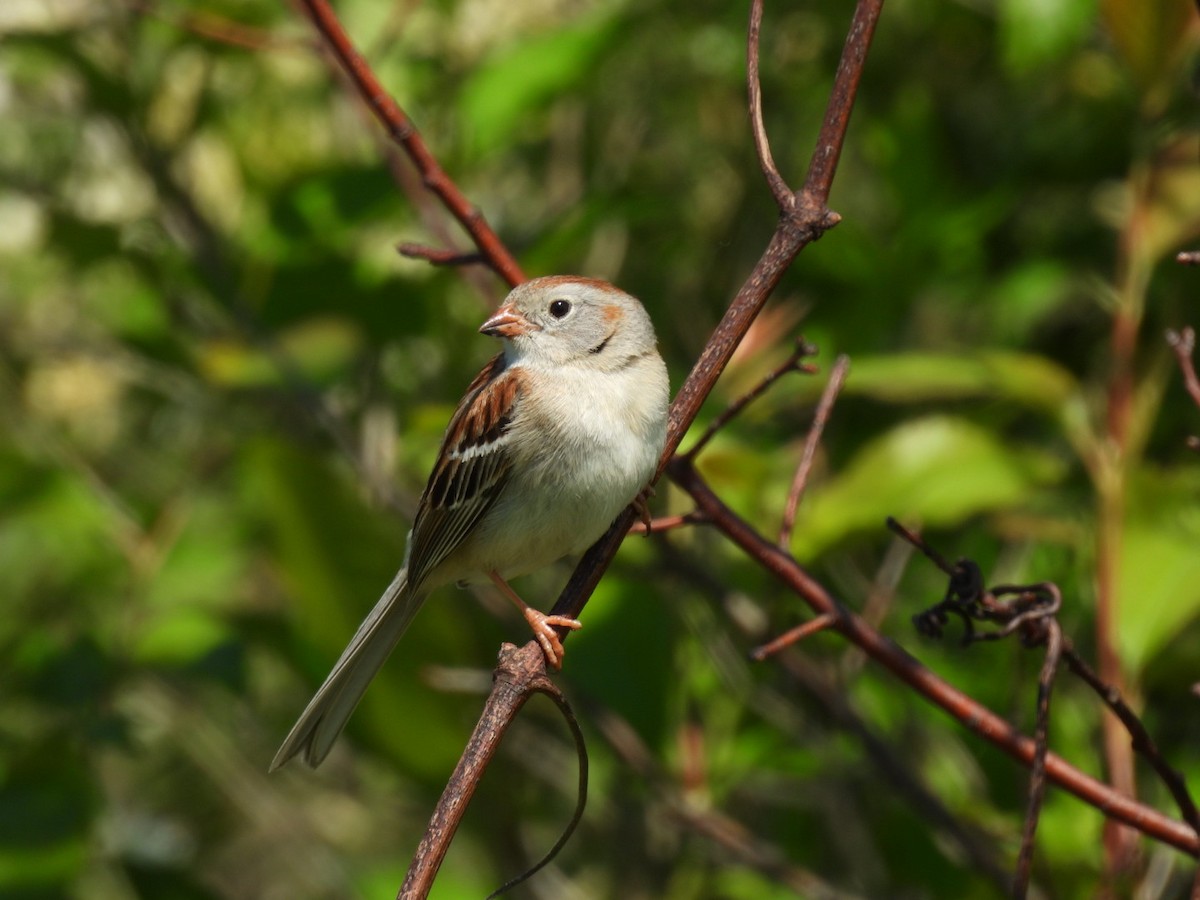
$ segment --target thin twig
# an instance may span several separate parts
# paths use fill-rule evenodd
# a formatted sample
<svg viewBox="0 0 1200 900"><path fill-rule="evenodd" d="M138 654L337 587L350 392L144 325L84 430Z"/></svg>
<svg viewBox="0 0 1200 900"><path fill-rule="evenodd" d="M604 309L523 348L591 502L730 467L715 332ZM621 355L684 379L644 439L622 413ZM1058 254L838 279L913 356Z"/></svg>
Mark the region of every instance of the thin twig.
<svg viewBox="0 0 1200 900"><path fill-rule="evenodd" d="M1192 356L1195 348L1195 330L1190 327L1185 327L1180 331L1168 330L1166 334L1167 341L1178 361L1184 380L1186 389L1195 404L1200 408L1200 377L1198 379Z"/></svg>
<svg viewBox="0 0 1200 900"><path fill-rule="evenodd" d="M823 206L827 202L842 150L851 112L865 65L867 55L884 0L859 0L844 45L830 98L818 137L805 183L801 193L802 204L817 203Z"/></svg>
<svg viewBox="0 0 1200 900"><path fill-rule="evenodd" d="M816 354L819 350L801 337L796 340L792 351L784 362L766 375L757 385L734 401L713 420L693 445L686 453L693 458L710 442L715 435L750 404L764 393L782 376L793 371L814 374L817 370L815 366L805 362L806 358Z"/></svg>
<svg viewBox="0 0 1200 900"><path fill-rule="evenodd" d="M641 535L664 532L691 525L704 523L708 520L696 510L688 513L680 515L665 516L652 519L647 528L647 523L640 521L635 522L629 529L628 534Z"/></svg>
<svg viewBox="0 0 1200 900"><path fill-rule="evenodd" d="M462 266L483 263L487 262L481 253L432 248L425 245L409 242L401 242L396 247L397 252L404 257L424 260L435 266Z"/></svg>
<svg viewBox="0 0 1200 900"><path fill-rule="evenodd" d="M747 63L749 107L753 139L761 170L776 201L781 209L789 208L795 204L795 196L779 172L773 158L763 119L761 84L759 73L760 35L763 12L763 0L753 0L752 5L747 44Z"/></svg>
<svg viewBox="0 0 1200 900"><path fill-rule="evenodd" d="M1024 900L1027 894L1031 875L1035 838L1046 787L1046 760L1048 752L1048 737L1050 700L1063 646L1061 628L1054 619L1045 619L1046 650L1039 680L1035 730L1034 734L1035 750L1030 767L1029 790L1021 844L1014 878L1012 894L1016 900Z"/></svg>
<svg viewBox="0 0 1200 900"><path fill-rule="evenodd" d="M750 654L750 658L757 662L763 661L783 649L820 632L834 626L838 623L838 616L828 613L824 613L793 628L768 642L753 649Z"/></svg>
<svg viewBox="0 0 1200 900"><path fill-rule="evenodd" d="M585 737L572 708L559 688L547 679L532 689L549 697L559 709L571 732L579 765L575 809L570 820L553 846L537 863L518 876L510 880L487 896L486 900L491 900L527 880L551 862L563 848L581 821L586 807L588 784L589 763ZM504 645L515 650L513 645Z"/></svg>
<svg viewBox="0 0 1200 900"><path fill-rule="evenodd" d="M1183 265L1192 266L1200 266L1200 250L1194 250L1190 251L1180 251L1176 256L1176 262Z"/></svg>
<svg viewBox="0 0 1200 900"><path fill-rule="evenodd" d="M1180 810L1182 818L1200 835L1200 815L1182 774L1168 763L1140 719L1127 705L1116 688L1104 682L1095 670L1077 654L1072 643L1068 640L1064 643L1063 655L1069 669L1091 687L1122 723L1131 736L1134 750L1143 756L1167 788Z"/></svg>
<svg viewBox="0 0 1200 900"><path fill-rule="evenodd" d="M806 440L800 462L793 477L786 504L777 544L785 548L790 545L800 499L805 489L815 456L833 407L845 381L850 362L849 357L843 354L837 358L814 415L813 422Z"/></svg>

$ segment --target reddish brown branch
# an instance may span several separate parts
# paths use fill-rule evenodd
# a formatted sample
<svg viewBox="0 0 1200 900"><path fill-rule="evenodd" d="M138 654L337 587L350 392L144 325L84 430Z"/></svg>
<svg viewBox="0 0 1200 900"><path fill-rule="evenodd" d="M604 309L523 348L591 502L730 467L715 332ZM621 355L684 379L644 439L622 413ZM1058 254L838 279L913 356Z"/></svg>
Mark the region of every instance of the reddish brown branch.
<svg viewBox="0 0 1200 900"><path fill-rule="evenodd" d="M815 413L812 426L806 439L800 462L793 477L786 504L778 540L779 546L786 548L790 545L799 503L806 486L815 455L834 405L844 383L849 367L849 358L842 354L836 361Z"/></svg>
<svg viewBox="0 0 1200 900"><path fill-rule="evenodd" d="M703 524L707 519L701 514L694 511L680 515L674 515L655 518L648 523L640 521L634 523L629 530L629 534L636 534L645 535L653 533L660 533L695 524Z"/></svg>
<svg viewBox="0 0 1200 900"><path fill-rule="evenodd" d="M757 385L733 402L714 419L687 452L693 458L709 443L714 436L751 403L758 398L782 376L793 371L813 374L817 371L816 367L805 362L805 358L817 354L817 348L809 344L801 337L796 340L793 350L785 361L765 376Z"/></svg>
<svg viewBox="0 0 1200 900"><path fill-rule="evenodd" d="M1063 647L1061 628L1053 618L1045 619L1046 643L1046 652L1039 680L1035 730L1034 734L1035 750L1030 769L1029 793L1013 887L1013 895L1016 900L1023 900L1027 894L1031 875L1035 838L1046 787L1046 763L1048 751L1049 716L1051 695Z"/></svg>
<svg viewBox="0 0 1200 900"><path fill-rule="evenodd" d="M671 479L688 493L716 527L760 565L807 602L817 615L830 614L839 618L833 628L933 704L941 708L966 727L1026 766L1031 765L1036 751L1034 741L981 704L933 674L910 655L839 604L825 588L806 573L796 560L759 534L715 495L687 460L678 457L671 466ZM1052 752L1045 757L1047 778L1112 818L1194 856L1200 855L1200 838L1190 826L1172 819L1121 794L1070 765Z"/></svg>
<svg viewBox="0 0 1200 900"><path fill-rule="evenodd" d="M790 208L782 209L779 222L764 252L720 321L670 407L666 442L656 478L662 474L708 395L784 273L801 250L837 224L840 217L826 206L834 169L842 148L865 57L882 7L882 0L859 0L838 71L804 192ZM577 619L633 520L634 511L627 508L604 536L586 552L550 613Z"/></svg>
<svg viewBox="0 0 1200 900"><path fill-rule="evenodd" d="M747 62L749 107L753 139L761 170L780 209L794 204L794 195L779 172L773 158L763 119L761 85L759 73L760 35L763 12L763 0L753 0L747 43Z"/></svg>
<svg viewBox="0 0 1200 900"><path fill-rule="evenodd" d="M1124 726L1131 736L1133 749L1144 757L1168 789L1179 808L1183 818L1200 836L1200 817L1183 775L1168 763L1141 721L1125 702L1116 688L1105 683L1093 669L1077 654L1071 641L1065 640L1063 654L1070 670L1095 691Z"/></svg>
<svg viewBox="0 0 1200 900"><path fill-rule="evenodd" d="M390 138L404 150L420 173L427 188L436 195L466 231L488 264L512 287L526 279L518 264L484 218L482 212L472 205L445 172L428 149L412 121L380 83L367 63L358 53L326 0L300 0L318 30L365 102L386 130Z"/></svg>
<svg viewBox="0 0 1200 900"><path fill-rule="evenodd" d="M478 252L464 252L435 248L411 242L400 242L396 248L397 252L404 257L424 260L435 266L448 266L455 267L476 264L486 262L482 254Z"/></svg>
<svg viewBox="0 0 1200 900"><path fill-rule="evenodd" d="M838 622L838 617L829 613L823 613L813 619L796 626L778 637L752 650L749 656L755 661L762 661L788 647L822 631L830 628Z"/></svg>
<svg viewBox="0 0 1200 900"><path fill-rule="evenodd" d="M413 862L397 895L397 900L413 900L427 896L467 806L484 772L498 749L502 737L520 709L536 693L544 693L569 712L560 691L546 675L545 658L538 644L534 642L519 649L507 643L502 646L494 676L494 685L475 729L446 787L414 856ZM587 766L585 756L581 756L580 797L575 817L548 856L532 870L504 887L516 884L545 864L563 846L579 820L586 793ZM567 716L579 743L578 728L572 715Z"/></svg>
<svg viewBox="0 0 1200 900"><path fill-rule="evenodd" d="M1200 408L1200 379L1197 375L1193 360L1193 355L1195 348L1195 331L1190 327L1185 327L1180 331L1168 330L1166 336L1168 344L1177 358L1180 369L1184 379L1186 390L1195 404Z"/></svg>

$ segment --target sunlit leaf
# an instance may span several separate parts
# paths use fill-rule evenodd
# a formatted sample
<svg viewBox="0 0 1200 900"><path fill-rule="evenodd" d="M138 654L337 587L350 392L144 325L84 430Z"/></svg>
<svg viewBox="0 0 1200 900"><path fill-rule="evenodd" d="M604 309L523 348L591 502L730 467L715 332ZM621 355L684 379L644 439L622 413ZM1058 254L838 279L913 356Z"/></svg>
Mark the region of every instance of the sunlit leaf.
<svg viewBox="0 0 1200 900"><path fill-rule="evenodd" d="M1062 477L1063 463L1051 455L1014 443L1005 443L990 431L965 420L946 417L931 417L907 422L866 445L833 480L813 490L803 505L792 548L802 558L811 558L827 545L864 528L883 529L886 516L919 521L928 525L948 525L974 514L1026 503L1030 491Z"/></svg>
<svg viewBox="0 0 1200 900"><path fill-rule="evenodd" d="M477 69L464 87L459 103L464 121L468 125L470 145L482 154L505 140L526 122L526 114L566 90L589 72L597 56L612 37L614 21L592 20L583 24L540 35L508 47L500 56Z"/></svg>

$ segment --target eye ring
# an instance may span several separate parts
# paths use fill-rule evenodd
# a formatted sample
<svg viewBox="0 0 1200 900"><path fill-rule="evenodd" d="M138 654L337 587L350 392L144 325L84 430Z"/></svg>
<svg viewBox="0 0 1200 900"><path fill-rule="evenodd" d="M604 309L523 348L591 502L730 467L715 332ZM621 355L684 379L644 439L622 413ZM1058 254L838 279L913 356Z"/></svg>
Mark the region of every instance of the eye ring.
<svg viewBox="0 0 1200 900"><path fill-rule="evenodd" d="M557 319L562 319L569 313L572 307L570 301L563 299L554 299L549 306L549 311L552 316Z"/></svg>

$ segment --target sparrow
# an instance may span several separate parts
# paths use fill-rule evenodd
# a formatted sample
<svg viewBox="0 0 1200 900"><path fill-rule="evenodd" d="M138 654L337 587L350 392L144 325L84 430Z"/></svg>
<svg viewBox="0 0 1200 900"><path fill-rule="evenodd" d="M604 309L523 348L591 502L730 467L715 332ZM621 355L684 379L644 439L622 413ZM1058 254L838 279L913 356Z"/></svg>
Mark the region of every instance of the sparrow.
<svg viewBox="0 0 1200 900"><path fill-rule="evenodd" d="M452 582L461 585L490 581L523 612L552 667L560 669L564 651L555 627L580 628L578 620L545 614L524 603L507 581L588 549L652 480L665 443L669 384L651 320L639 300L602 280L571 276L537 278L517 286L479 331L502 340L504 349L471 382L451 418L409 534L404 563L283 742L270 767L276 769L298 754L313 768L322 762L370 683L431 591Z"/></svg>

